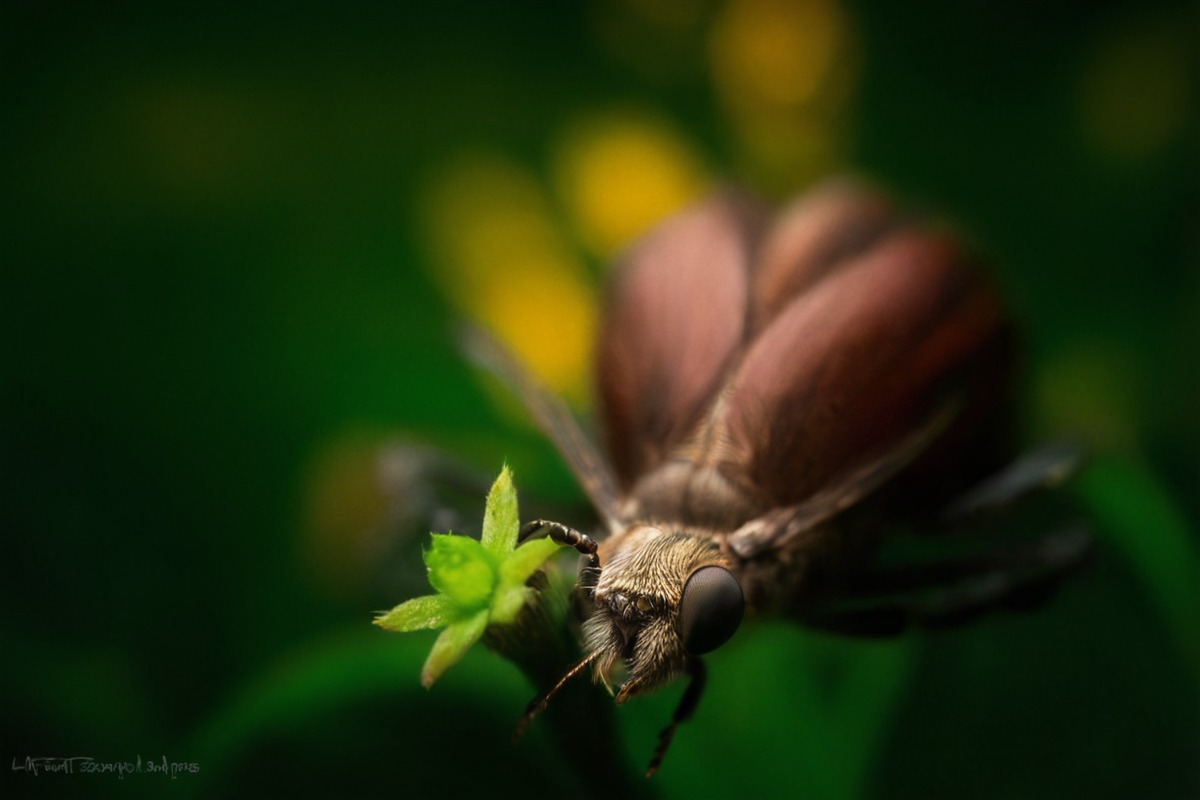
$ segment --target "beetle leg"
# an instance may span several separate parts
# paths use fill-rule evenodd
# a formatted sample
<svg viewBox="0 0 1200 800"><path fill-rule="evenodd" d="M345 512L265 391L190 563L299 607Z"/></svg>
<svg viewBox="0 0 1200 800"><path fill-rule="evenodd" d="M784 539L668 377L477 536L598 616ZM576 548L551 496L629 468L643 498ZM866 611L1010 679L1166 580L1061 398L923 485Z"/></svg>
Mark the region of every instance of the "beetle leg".
<svg viewBox="0 0 1200 800"><path fill-rule="evenodd" d="M847 635L875 637L897 635L912 626L934 629L964 624L987 612L999 609L1026 610L1044 603L1068 574L1081 565L1091 553L1092 535L1081 526L1069 528L1032 543L954 559L866 571L853 579L842 598L849 601L880 599L862 606L840 609L836 607L805 616L805 622L814 627ZM909 596L924 592L933 595L928 599Z"/></svg>
<svg viewBox="0 0 1200 800"><path fill-rule="evenodd" d="M587 555L594 555L598 548L597 543L589 536L561 523L549 520L537 519L524 524L520 529L518 535L518 543L523 542L544 530L547 536L560 545L572 547L582 554Z"/></svg>
<svg viewBox="0 0 1200 800"><path fill-rule="evenodd" d="M1077 474L1084 464L1085 452L1081 443L1071 440L1061 440L1047 443L1023 455L1000 471L977 484L951 503L941 514L942 523L955 527L980 515L993 512L1043 490L1058 486Z"/></svg>
<svg viewBox="0 0 1200 800"><path fill-rule="evenodd" d="M613 534L624 527L617 512L619 496L618 482L609 465L583 431L567 406L538 382L502 342L485 329L475 326L466 326L460 330L460 347L477 364L496 376L522 400L534 421L552 441L592 503L606 529Z"/></svg>
<svg viewBox="0 0 1200 800"><path fill-rule="evenodd" d="M590 599L599 579L600 571L600 561L597 553L598 545L591 537L559 522L537 519L529 522L522 526L518 534L518 542L522 542L544 531L556 543L573 548L586 557L586 562L580 573L579 587L585 594Z"/></svg>
<svg viewBox="0 0 1200 800"><path fill-rule="evenodd" d="M698 658L688 658L685 668L690 677L690 681L673 713L671 723L659 733L659 742L647 769L646 778L652 777L659 768L673 738L676 728L691 717L697 707L707 681L707 670L702 660Z"/></svg>
<svg viewBox="0 0 1200 800"><path fill-rule="evenodd" d="M1073 526L1025 544L1007 546L950 559L892 567L869 569L851 578L846 594L858 598L878 597L941 586L948 586L967 580L1000 573L1016 575L1022 571L1058 572L1078 565L1090 551L1093 536L1082 526Z"/></svg>

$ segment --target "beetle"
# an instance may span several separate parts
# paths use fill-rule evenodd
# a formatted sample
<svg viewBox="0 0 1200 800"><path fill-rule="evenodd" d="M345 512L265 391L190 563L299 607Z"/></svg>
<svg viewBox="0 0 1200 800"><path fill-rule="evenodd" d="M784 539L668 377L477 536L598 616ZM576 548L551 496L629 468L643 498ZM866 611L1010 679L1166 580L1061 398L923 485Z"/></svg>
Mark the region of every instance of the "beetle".
<svg viewBox="0 0 1200 800"><path fill-rule="evenodd" d="M1073 524L1036 539L900 566L880 563L879 550L893 529L947 530L1060 483L1080 468L1081 447L1058 441L1013 462L1006 451L1012 428L1015 336L996 289L978 263L948 232L901 215L883 194L854 181L838 180L817 187L775 213L745 192L727 188L666 220L632 247L612 276L604 304L594 364L599 424L608 458L602 456L561 401L544 390L496 340L476 332L465 343L472 355L514 388L563 456L601 518L595 538L559 522L536 519L522 526L521 537L548 535L583 554L577 591L583 610L583 655L555 686L529 704L517 735L567 681L590 669L609 688L622 670L618 704L686 674L690 682L660 739L646 775L656 772L679 724L693 714L707 678L702 657L732 638L744 616L785 615L813 628L855 636L889 636L913 628L956 625L991 609L1035 606L1088 556L1088 530Z"/></svg>

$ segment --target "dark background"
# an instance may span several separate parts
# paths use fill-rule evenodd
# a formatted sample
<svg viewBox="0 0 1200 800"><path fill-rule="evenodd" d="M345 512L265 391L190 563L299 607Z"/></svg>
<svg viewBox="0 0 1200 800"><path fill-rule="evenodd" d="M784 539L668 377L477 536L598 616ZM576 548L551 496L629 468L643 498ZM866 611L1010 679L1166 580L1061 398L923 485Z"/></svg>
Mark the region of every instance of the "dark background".
<svg viewBox="0 0 1200 800"><path fill-rule="evenodd" d="M1097 457L1073 490L1091 514L1101 543L1096 565L1038 615L996 617L966 631L866 646L776 625L755 626L712 658L710 693L648 790L671 796L727 796L735 790L810 797L1194 797L1200 794L1200 498L1197 482L1200 307L1196 6L1164 3L980 4L808 2L799 18L752 3L474 4L179 6L174 4L11 2L0 4L3 170L0 409L4 796L298 795L575 794L592 781L570 769L539 726L514 750L507 737L531 690L514 668L478 647L429 693L416 680L433 635L388 635L369 625L372 613L422 591L416 543L399 560L375 473L378 449L396 436L446 447L493 474L507 457L522 489L570 503L580 497L549 447L490 395L449 342L450 322L487 304L456 262L456 191L493 163L530 197L585 286L595 285L623 230L597 241L571 198L563 154L614 119L671 135L664 149L702 182L732 179L779 199L825 173L852 170L953 221L992 261L1025 333L1029 366L1026 439L1082 433ZM812 92L762 99L732 78L740 59L787 83L769 59L833 48ZM18 768L38 756L198 763L194 776L33 775ZM643 764L681 686L619 709L620 750ZM516 305L489 312L524 319L546 340L577 305L551 313ZM637 205L647 186L601 170L597 192ZM581 359L562 387L583 385Z"/></svg>

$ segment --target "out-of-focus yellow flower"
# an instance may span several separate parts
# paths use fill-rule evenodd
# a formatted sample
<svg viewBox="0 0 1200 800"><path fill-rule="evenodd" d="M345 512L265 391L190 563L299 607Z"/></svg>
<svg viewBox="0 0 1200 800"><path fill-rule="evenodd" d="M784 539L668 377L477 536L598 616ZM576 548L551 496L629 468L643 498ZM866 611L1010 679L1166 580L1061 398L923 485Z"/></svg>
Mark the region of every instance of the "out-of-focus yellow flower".
<svg viewBox="0 0 1200 800"><path fill-rule="evenodd" d="M684 136L660 118L631 111L612 111L584 116L571 124L559 139L554 158L554 177L557 188L580 235L593 251L608 260L639 235L704 192L710 182L701 157Z"/></svg>
<svg viewBox="0 0 1200 800"><path fill-rule="evenodd" d="M710 57L714 83L722 106L743 149L744 168L762 186L783 189L809 180L837 165L839 134L855 77L856 64L850 20L834 0L731 0L718 15L711 32Z"/></svg>
<svg viewBox="0 0 1200 800"><path fill-rule="evenodd" d="M475 155L462 158L435 178L424 199L425 227L434 259L436 277L453 303L469 318L482 323L500 336L550 389L578 403L586 397L590 348L596 321L592 286L584 264L554 220L543 189L534 176L514 162L492 155Z"/></svg>
<svg viewBox="0 0 1200 800"><path fill-rule="evenodd" d="M812 101L834 67L844 25L839 9L829 0L733 0L725 8L714 29L712 57L715 74L724 93L723 100L741 107L797 107Z"/></svg>

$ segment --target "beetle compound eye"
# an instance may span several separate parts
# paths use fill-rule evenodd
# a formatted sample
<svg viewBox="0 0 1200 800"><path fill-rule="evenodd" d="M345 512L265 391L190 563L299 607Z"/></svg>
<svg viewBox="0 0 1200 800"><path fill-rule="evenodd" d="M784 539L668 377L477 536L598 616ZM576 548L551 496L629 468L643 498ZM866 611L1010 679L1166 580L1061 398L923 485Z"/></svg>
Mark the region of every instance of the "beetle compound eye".
<svg viewBox="0 0 1200 800"><path fill-rule="evenodd" d="M740 585L732 573L720 566L705 566L693 572L686 582L681 599L678 618L678 629L686 651L692 655L699 655L712 651L730 638L736 630L742 619L744 608L744 598Z"/></svg>

